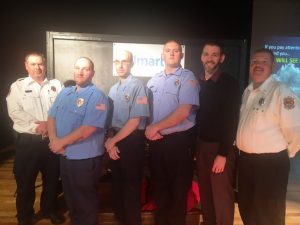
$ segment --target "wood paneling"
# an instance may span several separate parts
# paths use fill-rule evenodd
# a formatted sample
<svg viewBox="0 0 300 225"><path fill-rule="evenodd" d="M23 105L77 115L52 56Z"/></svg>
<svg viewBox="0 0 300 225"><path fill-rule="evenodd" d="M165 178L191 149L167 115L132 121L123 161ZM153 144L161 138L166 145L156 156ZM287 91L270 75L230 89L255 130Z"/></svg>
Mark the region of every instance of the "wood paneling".
<svg viewBox="0 0 300 225"><path fill-rule="evenodd" d="M0 225L17 225L15 203L15 196L16 185L12 171L14 154L13 149L8 148L0 151L0 217ZM290 177L290 181L288 186L286 220L286 225L300 225L300 176L296 175L292 173ZM99 193L101 199L99 217L100 225L118 225L111 210L109 194L110 189L110 185L105 182L101 184ZM43 219L39 216L39 198L41 191L41 179L39 175L36 184L36 190L37 196L35 204L35 209L37 213L36 218L36 225L50 225L51 223L49 220ZM187 225L199 225L201 218L199 211L197 210L189 213L187 217ZM65 225L70 223L64 200L62 193L59 197L59 208L66 218ZM153 213L149 212L142 212L142 225L153 225ZM240 218L237 206L236 205L234 225L241 225L243 224Z"/></svg>

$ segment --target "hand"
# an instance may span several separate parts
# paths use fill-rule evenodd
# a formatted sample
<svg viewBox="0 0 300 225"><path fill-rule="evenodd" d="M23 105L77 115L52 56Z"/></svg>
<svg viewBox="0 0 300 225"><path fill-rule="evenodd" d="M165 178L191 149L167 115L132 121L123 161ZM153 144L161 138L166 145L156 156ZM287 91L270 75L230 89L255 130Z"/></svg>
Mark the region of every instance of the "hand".
<svg viewBox="0 0 300 225"><path fill-rule="evenodd" d="M48 136L47 135L47 122L45 121L36 121L35 123L39 125L36 127L36 133L42 135L44 137Z"/></svg>
<svg viewBox="0 0 300 225"><path fill-rule="evenodd" d="M212 172L215 173L222 173L224 170L226 162L226 157L218 155L217 155L214 161L213 167L212 168Z"/></svg>
<svg viewBox="0 0 300 225"><path fill-rule="evenodd" d="M154 125L156 124L153 124L146 127L145 135L147 139L152 140L157 140L163 138L163 136L159 133L159 129Z"/></svg>
<svg viewBox="0 0 300 225"><path fill-rule="evenodd" d="M111 138L109 137L106 141L104 146L105 146L106 149L109 150L114 147L116 143L113 138Z"/></svg>
<svg viewBox="0 0 300 225"><path fill-rule="evenodd" d="M153 136L151 140L153 141L158 140L163 138L163 136L159 133L157 133L154 137Z"/></svg>
<svg viewBox="0 0 300 225"><path fill-rule="evenodd" d="M49 144L49 147L51 151L57 154L63 154L64 152L64 146L61 140L57 138L56 138L52 140L51 140Z"/></svg>
<svg viewBox="0 0 300 225"><path fill-rule="evenodd" d="M120 152L117 146L113 146L111 149L107 150L108 153L110 158L113 160L117 160L120 159L120 155L119 154Z"/></svg>

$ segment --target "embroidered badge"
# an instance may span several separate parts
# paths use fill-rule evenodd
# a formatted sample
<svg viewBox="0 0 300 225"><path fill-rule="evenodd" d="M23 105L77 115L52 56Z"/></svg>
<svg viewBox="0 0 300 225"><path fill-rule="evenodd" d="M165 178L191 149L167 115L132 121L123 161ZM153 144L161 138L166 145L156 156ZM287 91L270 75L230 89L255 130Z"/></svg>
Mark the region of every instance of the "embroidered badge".
<svg viewBox="0 0 300 225"><path fill-rule="evenodd" d="M265 104L265 98L260 98L259 101L259 105L262 106Z"/></svg>
<svg viewBox="0 0 300 225"><path fill-rule="evenodd" d="M196 87L198 85L198 81L196 80L189 80L189 84L193 87Z"/></svg>
<svg viewBox="0 0 300 225"><path fill-rule="evenodd" d="M77 107L81 107L84 103L84 99L82 98L78 98L76 101L76 103Z"/></svg>
<svg viewBox="0 0 300 225"><path fill-rule="evenodd" d="M104 104L96 104L96 109L99 110L103 111L106 110L106 105Z"/></svg>
<svg viewBox="0 0 300 225"><path fill-rule="evenodd" d="M130 98L129 94L125 94L124 97L125 101L128 102Z"/></svg>
<svg viewBox="0 0 300 225"><path fill-rule="evenodd" d="M148 102L147 97L145 96L138 96L136 102L137 104L146 105Z"/></svg>
<svg viewBox="0 0 300 225"><path fill-rule="evenodd" d="M54 92L56 92L56 87L55 86L51 86L51 90Z"/></svg>
<svg viewBox="0 0 300 225"><path fill-rule="evenodd" d="M180 82L179 78L178 80L177 78L174 83L176 86L179 86Z"/></svg>
<svg viewBox="0 0 300 225"><path fill-rule="evenodd" d="M295 101L293 97L289 96L285 97L283 100L284 108L289 110L294 108L295 106Z"/></svg>

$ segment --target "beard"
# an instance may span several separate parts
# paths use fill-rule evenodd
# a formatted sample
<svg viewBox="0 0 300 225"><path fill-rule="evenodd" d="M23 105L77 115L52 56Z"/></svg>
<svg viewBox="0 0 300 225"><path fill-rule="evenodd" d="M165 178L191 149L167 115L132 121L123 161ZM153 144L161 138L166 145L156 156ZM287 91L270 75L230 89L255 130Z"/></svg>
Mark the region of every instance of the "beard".
<svg viewBox="0 0 300 225"><path fill-rule="evenodd" d="M219 67L219 63L215 63L210 61L211 62L207 62L204 64L204 68L205 72L211 74L217 71Z"/></svg>

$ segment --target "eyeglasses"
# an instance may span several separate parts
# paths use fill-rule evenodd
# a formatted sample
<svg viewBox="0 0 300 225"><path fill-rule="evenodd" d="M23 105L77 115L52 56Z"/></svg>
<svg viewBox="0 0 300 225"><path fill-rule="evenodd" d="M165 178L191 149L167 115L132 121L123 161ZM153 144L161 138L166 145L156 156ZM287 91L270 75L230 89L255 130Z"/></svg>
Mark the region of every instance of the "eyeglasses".
<svg viewBox="0 0 300 225"><path fill-rule="evenodd" d="M118 61L120 60L115 60L112 62L116 65L122 65L120 64L124 65L128 65L132 63L131 62L126 60Z"/></svg>

